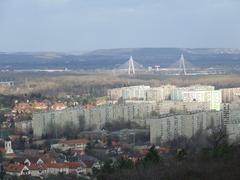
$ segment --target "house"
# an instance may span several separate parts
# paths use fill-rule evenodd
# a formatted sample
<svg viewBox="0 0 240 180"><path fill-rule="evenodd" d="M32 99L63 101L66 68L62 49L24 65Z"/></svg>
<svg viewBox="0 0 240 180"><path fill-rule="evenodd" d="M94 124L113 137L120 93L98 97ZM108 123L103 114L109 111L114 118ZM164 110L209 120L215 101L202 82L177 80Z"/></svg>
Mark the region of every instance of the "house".
<svg viewBox="0 0 240 180"><path fill-rule="evenodd" d="M100 165L99 161L87 160L81 160L81 161L84 166L84 167L86 170L85 169L86 174L93 174L93 169L99 169L97 170L101 169L101 163Z"/></svg>
<svg viewBox="0 0 240 180"><path fill-rule="evenodd" d="M30 175L30 173L29 169L26 165L20 164L9 164L5 169L6 174L14 176L29 175Z"/></svg>
<svg viewBox="0 0 240 180"><path fill-rule="evenodd" d="M51 109L56 110L63 110L67 108L64 103L60 102L58 102L54 103L51 107Z"/></svg>
<svg viewBox="0 0 240 180"><path fill-rule="evenodd" d="M35 157L30 157L32 158L29 157L25 159L23 163L26 165L31 166L33 164L40 165L45 164L43 160L41 158Z"/></svg>
<svg viewBox="0 0 240 180"><path fill-rule="evenodd" d="M47 163L51 163L62 162L62 160L59 161L59 154L53 151L52 151L45 153L42 157L41 155L41 159L44 161L45 165Z"/></svg>
<svg viewBox="0 0 240 180"><path fill-rule="evenodd" d="M47 173L50 174L87 174L88 172L89 171L84 163L80 161L81 162L72 162L56 163L52 163L46 164L47 169Z"/></svg>
<svg viewBox="0 0 240 180"><path fill-rule="evenodd" d="M96 102L96 106L100 106L108 104L107 103L106 99L97 99Z"/></svg>
<svg viewBox="0 0 240 180"><path fill-rule="evenodd" d="M58 142L60 143L54 144L50 147L54 149L59 149L63 151L69 150L69 149L81 152L83 154L84 154L87 144L89 141L86 139L76 139L72 140L65 140Z"/></svg>
<svg viewBox="0 0 240 180"><path fill-rule="evenodd" d="M95 106L90 103L88 103L83 106L87 109L93 108Z"/></svg>
<svg viewBox="0 0 240 180"><path fill-rule="evenodd" d="M43 153L40 151L36 151L26 150L26 152L20 154L19 152L18 157L16 157L12 160L16 163L23 164L29 166L33 165L31 164L41 165L49 163L56 163L56 159L58 158L54 156L50 153ZM29 154L26 154L27 153Z"/></svg>
<svg viewBox="0 0 240 180"><path fill-rule="evenodd" d="M41 165L45 164L44 160L43 160L39 157L33 157L27 156L29 157L23 156L17 156L19 157L15 157L13 160L14 163L18 164L22 164L27 166L31 166L33 164L37 165Z"/></svg>
<svg viewBox="0 0 240 180"><path fill-rule="evenodd" d="M87 172L86 171L83 164L80 162L65 162L65 164L69 169L69 174L80 174L78 173L82 174L86 174L83 172Z"/></svg>
<svg viewBox="0 0 240 180"><path fill-rule="evenodd" d="M30 175L36 177L41 177L47 174L47 166L43 164L32 164L29 166L27 166L30 172Z"/></svg>
<svg viewBox="0 0 240 180"><path fill-rule="evenodd" d="M62 174L69 174L69 167L64 163L48 163L47 165L46 163L47 170L47 174L51 174L55 175Z"/></svg>
<svg viewBox="0 0 240 180"><path fill-rule="evenodd" d="M8 136L8 138L12 141L14 141L12 142L19 140L17 139L21 138L21 136L19 135L12 135L14 134ZM25 136L22 136L22 138L23 137Z"/></svg>
<svg viewBox="0 0 240 180"><path fill-rule="evenodd" d="M138 162L144 158L145 157L141 154L136 152L134 153L128 153L122 156L126 159L131 160L134 164Z"/></svg>
<svg viewBox="0 0 240 180"><path fill-rule="evenodd" d="M10 164L5 167L6 174L14 176L29 175L35 177L44 177L42 176L53 174L51 175L66 174L81 174L85 175L94 173L93 172L93 168L98 168L99 170L100 165L98 162L90 161L82 161L78 162L71 162L57 163L37 164L22 164L20 163Z"/></svg>
<svg viewBox="0 0 240 180"><path fill-rule="evenodd" d="M15 176L30 175L36 177L41 177L45 175L46 175L47 171L47 167L45 165L31 164L30 166L18 163L14 163L16 164L10 164L5 167L6 174L10 175Z"/></svg>
<svg viewBox="0 0 240 180"><path fill-rule="evenodd" d="M31 113L32 112L32 108L30 104L26 103L19 103L15 104L15 105L12 111L14 113L22 114L25 113Z"/></svg>
<svg viewBox="0 0 240 180"><path fill-rule="evenodd" d="M33 109L36 110L47 110L48 108L48 103L43 101L41 102L39 102L35 101L32 105Z"/></svg>

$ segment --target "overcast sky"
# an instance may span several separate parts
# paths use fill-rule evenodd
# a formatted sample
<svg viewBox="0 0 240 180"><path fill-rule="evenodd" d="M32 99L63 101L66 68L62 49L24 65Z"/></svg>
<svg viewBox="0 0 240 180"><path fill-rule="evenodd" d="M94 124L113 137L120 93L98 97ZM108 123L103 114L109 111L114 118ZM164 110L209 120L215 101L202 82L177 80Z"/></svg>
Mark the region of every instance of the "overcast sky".
<svg viewBox="0 0 240 180"><path fill-rule="evenodd" d="M214 47L221 47L240 48L240 0L0 0L0 51L78 51L109 48L150 47L187 47L191 48Z"/></svg>

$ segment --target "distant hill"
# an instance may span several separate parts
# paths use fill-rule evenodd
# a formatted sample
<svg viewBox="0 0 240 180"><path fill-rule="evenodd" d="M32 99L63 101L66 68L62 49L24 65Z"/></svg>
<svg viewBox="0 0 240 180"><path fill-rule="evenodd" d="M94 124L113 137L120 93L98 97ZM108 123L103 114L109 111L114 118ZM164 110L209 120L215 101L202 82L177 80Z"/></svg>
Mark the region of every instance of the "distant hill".
<svg viewBox="0 0 240 180"><path fill-rule="evenodd" d="M117 49L109 49L97 50L83 54L73 53L40 52L34 53L8 53L0 52L0 69L27 69L58 68L81 69L110 69L114 68L128 60L129 56L133 56L134 60L143 65L147 67L148 66L159 65L163 67L167 67L176 62L180 57L181 53L183 53L186 59L194 65L198 67L239 67L240 61L240 49L219 49L215 48L209 49L205 48L199 49L191 49L187 48L183 49L177 48L121 48Z"/></svg>

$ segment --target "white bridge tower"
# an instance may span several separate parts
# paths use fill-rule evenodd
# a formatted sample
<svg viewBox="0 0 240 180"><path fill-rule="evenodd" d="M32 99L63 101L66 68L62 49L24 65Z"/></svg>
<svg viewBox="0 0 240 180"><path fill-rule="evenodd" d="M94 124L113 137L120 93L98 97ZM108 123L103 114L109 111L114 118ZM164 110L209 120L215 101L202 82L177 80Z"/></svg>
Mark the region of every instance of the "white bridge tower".
<svg viewBox="0 0 240 180"><path fill-rule="evenodd" d="M135 74L135 70L134 63L132 56L130 56L130 58L128 62L128 74L130 75L131 74Z"/></svg>
<svg viewBox="0 0 240 180"><path fill-rule="evenodd" d="M179 61L179 68L181 72L179 73L181 73L182 71L183 75L187 75L186 71L185 60L183 54L181 54L181 57Z"/></svg>

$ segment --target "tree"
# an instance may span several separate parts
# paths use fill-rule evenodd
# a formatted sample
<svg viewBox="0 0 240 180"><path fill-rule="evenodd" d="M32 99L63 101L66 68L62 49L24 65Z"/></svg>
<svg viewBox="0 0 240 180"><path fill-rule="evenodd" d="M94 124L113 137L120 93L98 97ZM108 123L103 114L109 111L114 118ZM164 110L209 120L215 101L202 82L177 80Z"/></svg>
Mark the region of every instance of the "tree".
<svg viewBox="0 0 240 180"><path fill-rule="evenodd" d="M114 172L113 162L110 158L110 160L105 161L103 166L101 170L103 173L108 173L109 174Z"/></svg>
<svg viewBox="0 0 240 180"><path fill-rule="evenodd" d="M211 131L211 133L209 137L208 136L208 141L214 150L215 149L216 149L222 145L227 143L227 137L226 133L224 129L220 127L216 127L218 128L213 128Z"/></svg>
<svg viewBox="0 0 240 180"><path fill-rule="evenodd" d="M82 101L83 106L85 106L89 104L90 104L90 103L89 99L83 99L83 103Z"/></svg>
<svg viewBox="0 0 240 180"><path fill-rule="evenodd" d="M104 129L110 131L117 131L123 129L139 128L139 125L137 123L128 121L125 121L121 119L116 121L110 122L106 122L104 126Z"/></svg>
<svg viewBox="0 0 240 180"><path fill-rule="evenodd" d="M121 96L118 100L118 104L124 104L124 100Z"/></svg>
<svg viewBox="0 0 240 180"><path fill-rule="evenodd" d="M88 152L90 152L92 149L93 148L91 143L89 141L86 146L86 147L85 151Z"/></svg>
<svg viewBox="0 0 240 180"><path fill-rule="evenodd" d="M45 150L49 151L51 148L51 142L48 140L47 139L44 143L44 146Z"/></svg>
<svg viewBox="0 0 240 180"><path fill-rule="evenodd" d="M134 164L131 160L122 158L120 158L117 163L117 168L120 169L133 169L134 168Z"/></svg>
<svg viewBox="0 0 240 180"><path fill-rule="evenodd" d="M0 165L3 161L3 156L1 151L0 154Z"/></svg>
<svg viewBox="0 0 240 180"><path fill-rule="evenodd" d="M24 150L25 148L25 139L21 136L13 143L14 149L20 150Z"/></svg>
<svg viewBox="0 0 240 180"><path fill-rule="evenodd" d="M66 122L64 125L63 129L62 127L62 132L60 132L60 134L69 139L72 139L77 137L78 129L73 122Z"/></svg>
<svg viewBox="0 0 240 180"><path fill-rule="evenodd" d="M185 149L181 149L181 148L177 150L176 158L179 162L180 161L186 158L187 153L186 153Z"/></svg>
<svg viewBox="0 0 240 180"><path fill-rule="evenodd" d="M5 171L2 165L0 163L0 179L4 179L5 173Z"/></svg>
<svg viewBox="0 0 240 180"><path fill-rule="evenodd" d="M216 128L211 129L211 133L207 138L209 144L212 151L212 153L213 157L217 157L222 156L229 150L229 146L228 146L226 130L224 128L220 127L216 127Z"/></svg>
<svg viewBox="0 0 240 180"><path fill-rule="evenodd" d="M147 163L151 163L156 164L160 162L160 160L161 160L159 155L154 145L149 149L149 150L147 154L144 159L144 162Z"/></svg>
<svg viewBox="0 0 240 180"><path fill-rule="evenodd" d="M80 115L79 118L79 131L84 131L86 127L86 121L84 116L82 115Z"/></svg>
<svg viewBox="0 0 240 180"><path fill-rule="evenodd" d="M151 114L151 116L156 117L159 115L157 111L152 111Z"/></svg>
<svg viewBox="0 0 240 180"><path fill-rule="evenodd" d="M0 113L0 123L4 122L5 120L6 122L6 118L3 113Z"/></svg>
<svg viewBox="0 0 240 180"><path fill-rule="evenodd" d="M107 138L107 146L110 147L112 146L112 139L109 135Z"/></svg>
<svg viewBox="0 0 240 180"><path fill-rule="evenodd" d="M51 121L48 125L46 131L47 131L46 136L49 137L49 136L52 137L57 137L56 128L56 126L55 122Z"/></svg>

